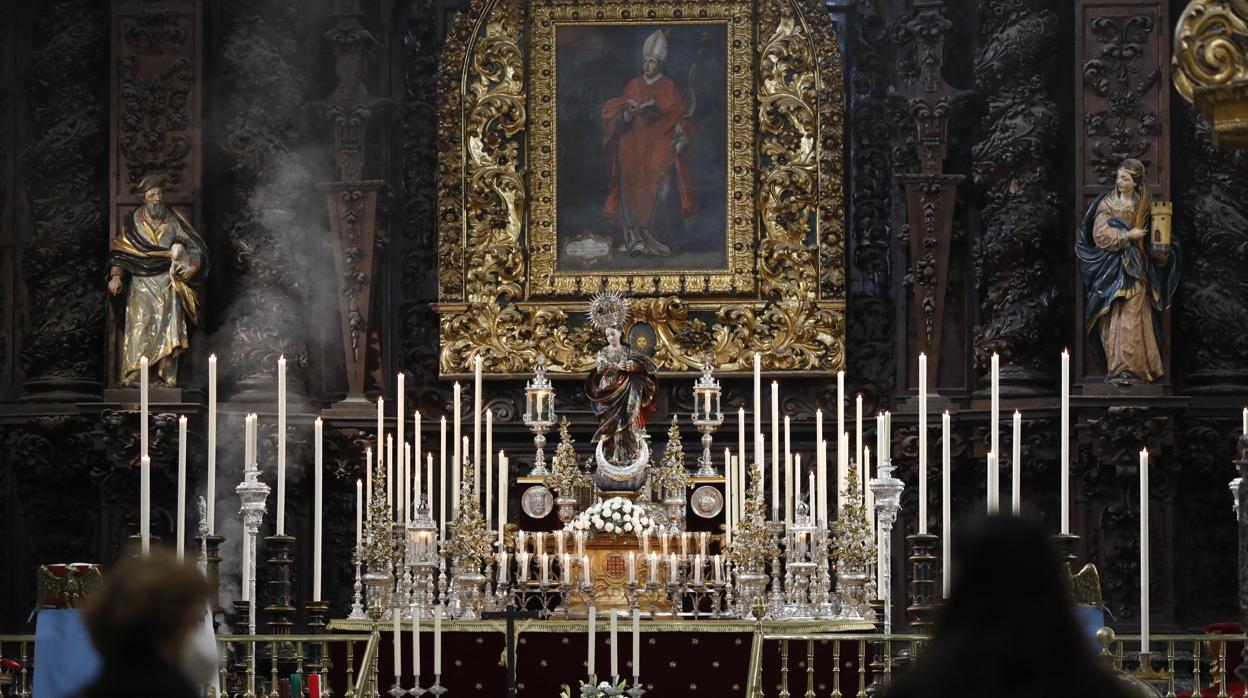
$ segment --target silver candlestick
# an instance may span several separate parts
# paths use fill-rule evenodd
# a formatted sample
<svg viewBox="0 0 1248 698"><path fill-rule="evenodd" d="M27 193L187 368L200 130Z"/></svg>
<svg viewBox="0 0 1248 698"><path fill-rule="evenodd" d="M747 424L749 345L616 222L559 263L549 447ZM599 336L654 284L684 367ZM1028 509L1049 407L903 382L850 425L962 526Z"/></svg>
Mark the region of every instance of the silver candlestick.
<svg viewBox="0 0 1248 698"><path fill-rule="evenodd" d="M878 520L879 548L877 562L881 589L877 591L884 602L884 634L891 634L891 536L900 506L900 498L905 485L902 481L892 476L894 467L889 459L879 464L876 478L869 484L874 495Z"/></svg>
<svg viewBox="0 0 1248 698"><path fill-rule="evenodd" d="M534 432L535 456L533 466L529 473L529 477L545 477L548 473L545 462L544 447L547 439L545 435L556 422L554 407L555 392L552 384L546 375L546 361L544 355L538 355L533 378L525 385L526 401L525 410L522 416L523 423Z"/></svg>
<svg viewBox="0 0 1248 698"><path fill-rule="evenodd" d="M271 487L258 479L258 464L253 460L245 465L244 480L237 485L236 490L241 502L240 511L244 525L244 535L248 536L249 548L248 559L243 561L249 572L248 598L252 601L248 606L248 631L253 637L256 633L256 560L258 531L266 510L265 503ZM247 697L255 696L256 651L249 652L250 668L247 679Z"/></svg>
<svg viewBox="0 0 1248 698"><path fill-rule="evenodd" d="M705 362L702 367L702 376L694 383L694 408L690 419L702 435L701 442L703 449L702 455L698 461L699 467L694 477L715 477L717 474L712 462L711 448L713 432L723 423L724 417L721 407L721 387L719 382L713 378L711 365Z"/></svg>

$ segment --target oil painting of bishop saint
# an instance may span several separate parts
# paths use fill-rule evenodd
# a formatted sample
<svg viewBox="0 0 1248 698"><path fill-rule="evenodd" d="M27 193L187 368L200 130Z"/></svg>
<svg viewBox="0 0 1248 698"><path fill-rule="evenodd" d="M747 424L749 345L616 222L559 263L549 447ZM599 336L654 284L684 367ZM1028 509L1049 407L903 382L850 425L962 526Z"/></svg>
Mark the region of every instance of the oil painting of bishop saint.
<svg viewBox="0 0 1248 698"><path fill-rule="evenodd" d="M559 28L557 55L557 158L559 271L691 271L727 268L727 158L726 31L722 24L694 24L657 27L650 25L580 25Z"/></svg>

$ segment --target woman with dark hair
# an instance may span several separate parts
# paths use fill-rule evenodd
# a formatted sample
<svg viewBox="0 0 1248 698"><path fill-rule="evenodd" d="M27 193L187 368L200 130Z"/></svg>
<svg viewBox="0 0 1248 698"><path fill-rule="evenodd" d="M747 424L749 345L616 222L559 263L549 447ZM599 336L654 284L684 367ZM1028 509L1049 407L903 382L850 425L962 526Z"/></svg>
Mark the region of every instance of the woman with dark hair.
<svg viewBox="0 0 1248 698"><path fill-rule="evenodd" d="M954 533L951 589L933 637L913 669L901 677L887 693L887 698L999 698L1115 698L1128 695L1110 671L1099 663L1075 619L1073 602L1056 553L1041 528L1015 517L996 516L972 524Z"/></svg>
<svg viewBox="0 0 1248 698"><path fill-rule="evenodd" d="M202 573L193 564L180 562L167 552L154 551L150 556L125 560L106 576L100 589L87 599L83 614L89 633L103 661L101 673L83 692L82 698L103 698L147 696L166 698L194 698L202 695L183 666L192 632L203 618L205 606L210 597L210 586Z"/></svg>

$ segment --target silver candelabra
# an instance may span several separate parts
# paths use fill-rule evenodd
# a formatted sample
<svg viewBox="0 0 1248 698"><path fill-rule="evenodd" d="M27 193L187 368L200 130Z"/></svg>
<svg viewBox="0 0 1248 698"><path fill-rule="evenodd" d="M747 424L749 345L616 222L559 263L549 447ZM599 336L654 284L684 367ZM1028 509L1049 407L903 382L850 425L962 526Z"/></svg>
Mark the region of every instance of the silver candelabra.
<svg viewBox="0 0 1248 698"><path fill-rule="evenodd" d="M243 561L249 571L248 594L248 631L253 637L256 633L256 563L258 531L266 510L265 503L271 487L258 479L259 470L256 462L252 460L245 465L244 480L237 485L236 490L241 502L240 511L244 526L244 532L249 544L247 559ZM250 654L250 669L247 679L247 696L255 696L256 652L252 650Z"/></svg>
<svg viewBox="0 0 1248 698"><path fill-rule="evenodd" d="M552 383L546 375L546 361L544 355L538 355L533 378L526 385L526 404L522 418L524 423L534 434L535 455L533 466L529 473L529 477L545 477L548 473L545 462L544 449L546 441L546 434L556 422L554 407L555 392Z"/></svg>
<svg viewBox="0 0 1248 698"><path fill-rule="evenodd" d="M711 449L713 432L722 424L724 417L721 407L721 387L719 382L713 378L711 365L705 362L702 367L702 376L694 383L694 408L690 418L701 434L702 454L698 461L699 467L694 477L713 477L717 475L712 460Z"/></svg>
<svg viewBox="0 0 1248 698"><path fill-rule="evenodd" d="M904 485L902 481L892 476L894 468L889 458L879 464L876 478L869 484L874 495L878 521L878 542L877 563L881 589L877 591L884 603L884 632L889 635L892 631L891 620L891 558L890 554L892 530L900 507L900 500Z"/></svg>

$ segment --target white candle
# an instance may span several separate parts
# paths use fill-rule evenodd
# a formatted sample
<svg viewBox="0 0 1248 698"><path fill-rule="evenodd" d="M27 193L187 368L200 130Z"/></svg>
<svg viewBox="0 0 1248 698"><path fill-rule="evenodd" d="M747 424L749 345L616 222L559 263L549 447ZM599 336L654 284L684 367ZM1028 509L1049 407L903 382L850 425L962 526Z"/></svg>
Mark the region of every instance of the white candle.
<svg viewBox="0 0 1248 698"><path fill-rule="evenodd" d="M844 417L845 372L841 370L837 372L837 432L839 441L839 435L845 432Z"/></svg>
<svg viewBox="0 0 1248 698"><path fill-rule="evenodd" d="M421 483L418 483L418 496L428 497L430 515L434 517L434 504L432 495L433 483L433 456L432 452L425 453L426 459L425 475L423 489Z"/></svg>
<svg viewBox="0 0 1248 698"><path fill-rule="evenodd" d="M186 557L186 415L177 418L177 549L177 560Z"/></svg>
<svg viewBox="0 0 1248 698"><path fill-rule="evenodd" d="M503 451L499 451L498 468L499 493L498 500L498 532L499 550L503 549L504 545L504 534L507 521L507 503L509 492L509 485L507 467L507 459Z"/></svg>
<svg viewBox="0 0 1248 698"><path fill-rule="evenodd" d="M539 554L540 582L542 586L547 586L549 583L549 556L544 552Z"/></svg>
<svg viewBox="0 0 1248 698"><path fill-rule="evenodd" d="M1062 534L1070 534L1070 490L1069 445L1070 397L1069 352L1063 349L1061 363L1061 416L1060 439L1060 496L1061 502L1060 519L1060 529ZM1246 410L1245 420L1248 425L1248 410Z"/></svg>
<svg viewBox="0 0 1248 698"><path fill-rule="evenodd" d="M453 432L451 470L452 470L450 514L450 518L454 518L458 512L460 484L460 479L462 475L462 458L466 456L461 451L461 385L456 381L453 387Z"/></svg>
<svg viewBox="0 0 1248 698"><path fill-rule="evenodd" d="M322 600L321 587L323 513L323 421L318 417L314 423L314 514L313 553L313 601L318 602Z"/></svg>
<svg viewBox="0 0 1248 698"><path fill-rule="evenodd" d="M863 399L860 392L856 397L856 413L855 426L856 430L855 439L855 459L858 465L858 469L860 477L860 482L866 482L862 478L863 446L863 439L862 416Z"/></svg>
<svg viewBox="0 0 1248 698"><path fill-rule="evenodd" d="M738 435L738 453L745 454L745 416L744 407L738 409L738 420L739 424ZM728 465L725 462L725 467Z"/></svg>
<svg viewBox="0 0 1248 698"><path fill-rule="evenodd" d="M780 457L780 435L779 431L780 427L779 412L779 389L777 381L773 381L771 385L771 458L773 463L779 461ZM758 465L764 465L760 461Z"/></svg>
<svg viewBox="0 0 1248 698"><path fill-rule="evenodd" d="M479 499L481 489L480 485L481 477L481 459L482 429L481 421L482 411L482 370L483 360L481 355L477 354L474 358L474 393L473 416L473 442L474 491Z"/></svg>
<svg viewBox="0 0 1248 698"><path fill-rule="evenodd" d="M420 643L420 613L413 613L412 649L413 663L413 672L415 677L419 679L421 672Z"/></svg>
<svg viewBox="0 0 1248 698"><path fill-rule="evenodd" d="M949 594L950 574L951 534L951 448L950 444L951 432L951 424L949 412L945 411L942 417L942 525L941 529L942 547L942 576L943 598L947 598Z"/></svg>
<svg viewBox="0 0 1248 698"><path fill-rule="evenodd" d="M632 648L634 685L639 686L640 666L640 626L639 622L640 614L639 610L632 613Z"/></svg>
<svg viewBox="0 0 1248 698"><path fill-rule="evenodd" d="M709 419L711 415L711 393L708 389L708 391L704 393L704 412Z"/></svg>
<svg viewBox="0 0 1248 698"><path fill-rule="evenodd" d="M209 356L208 415L206 498L207 508L206 512L208 535L215 535L216 440L217 396L217 360L214 354Z"/></svg>
<svg viewBox="0 0 1248 698"><path fill-rule="evenodd" d="M384 417L384 397L378 397L377 404L377 413L376 417L377 425L377 462L379 468L385 460L385 440ZM370 489L369 496L371 502L372 493Z"/></svg>
<svg viewBox="0 0 1248 698"><path fill-rule="evenodd" d="M1248 434L1248 407L1243 409L1242 418L1242 422L1241 433Z"/></svg>
<svg viewBox="0 0 1248 698"><path fill-rule="evenodd" d="M800 454L793 454L792 473L793 490L792 491L792 505L794 512L796 512L798 503L802 501L802 478L801 459Z"/></svg>
<svg viewBox="0 0 1248 698"><path fill-rule="evenodd" d="M885 433L883 457L885 462L891 460L891 412L886 410L884 413L884 429ZM880 458L879 453L877 455L877 462Z"/></svg>
<svg viewBox="0 0 1248 698"><path fill-rule="evenodd" d="M1140 451L1139 469L1140 543L1140 619L1141 653L1148 653L1150 641L1149 556L1149 509L1150 496L1148 452L1146 448Z"/></svg>
<svg viewBox="0 0 1248 698"><path fill-rule="evenodd" d="M411 500L412 486L411 482L413 478L412 457L411 445L403 443L403 465L402 494L400 498L402 509L402 520L405 525L409 523L414 509ZM418 471L420 467L416 467L416 472L415 479L419 479Z"/></svg>
<svg viewBox="0 0 1248 698"><path fill-rule="evenodd" d="M732 458L730 449L725 448L724 494L725 503L724 507L725 525L725 543L731 546L732 538L732 533L735 516L735 505L733 489Z"/></svg>
<svg viewBox="0 0 1248 698"><path fill-rule="evenodd" d="M779 506L779 459L773 459L771 472L772 490L772 500L773 520L778 520ZM789 415L784 416L784 449L786 469L786 480L787 478L787 466L789 462L788 458L791 452L791 419Z"/></svg>
<svg viewBox="0 0 1248 698"><path fill-rule="evenodd" d="M990 426L990 449L993 454L1000 454L999 441L999 417L1000 405L999 382L1000 375L999 354L993 352L991 359L991 403Z"/></svg>
<svg viewBox="0 0 1248 698"><path fill-rule="evenodd" d="M284 356L278 358L277 364L278 380L278 428L277 473L277 503L276 526L278 536L284 536L286 448L286 421L287 417L286 392L286 361Z"/></svg>
<svg viewBox="0 0 1248 698"><path fill-rule="evenodd" d="M414 506L419 507L420 500L423 493L422 482L419 471L424 460L422 448L422 430L421 415L418 409L414 413L413 446L413 462L417 470L417 475L416 490L413 496L413 500ZM426 476L422 481L431 485L432 481ZM426 474L431 476L431 470Z"/></svg>
<svg viewBox="0 0 1248 698"><path fill-rule="evenodd" d="M659 566L658 554L654 552L650 552L647 557L649 582L650 585L657 585L658 580Z"/></svg>
<svg viewBox="0 0 1248 698"><path fill-rule="evenodd" d="M1017 516L1021 513L1021 413L1016 409L1013 416L1012 453L1012 513Z"/></svg>
<svg viewBox="0 0 1248 698"><path fill-rule="evenodd" d="M627 560L627 582L630 584L636 584L636 564L634 552L630 551Z"/></svg>
<svg viewBox="0 0 1248 698"><path fill-rule="evenodd" d="M436 677L441 675L442 624L443 606L440 604L435 607L434 620L434 673Z"/></svg>
<svg viewBox="0 0 1248 698"><path fill-rule="evenodd" d="M571 555L564 553L559 556L561 568L561 580L564 585L571 586L572 581L572 566Z"/></svg>
<svg viewBox="0 0 1248 698"><path fill-rule="evenodd" d="M874 493L870 486L871 479L871 455L869 447L864 447L861 469L863 473L863 498L864 506L869 524L869 529L874 537L876 528L876 519Z"/></svg>
<svg viewBox="0 0 1248 698"><path fill-rule="evenodd" d="M440 426L439 486L439 492L437 508L440 525L440 535L442 539L446 540L447 504L447 451L446 447L447 435L447 422L445 416L442 416Z"/></svg>
<svg viewBox="0 0 1248 698"><path fill-rule="evenodd" d="M713 561L714 581L717 586L722 583L723 577L723 558L721 554L717 554L711 557Z"/></svg>
<svg viewBox="0 0 1248 698"><path fill-rule="evenodd" d="M140 458L148 457L149 428L149 364L147 356L141 356L140 361L140 410L141 414L140 445Z"/></svg>
<svg viewBox="0 0 1248 698"><path fill-rule="evenodd" d="M761 375L761 355L755 351L753 362L753 407L755 451L756 460L761 460L762 454L759 440L762 433ZM745 457L743 449L739 456Z"/></svg>
<svg viewBox="0 0 1248 698"><path fill-rule="evenodd" d="M827 461L827 448L823 436L823 421L821 409L816 409L816 471L818 475L819 491L817 495L818 509L817 521L827 523L827 503L828 499L826 491L827 487L826 469Z"/></svg>
<svg viewBox="0 0 1248 698"><path fill-rule="evenodd" d="M669 577L671 583L677 583L679 580L679 576L678 572L679 570L677 554L671 553L669 557Z"/></svg>
<svg viewBox="0 0 1248 698"><path fill-rule="evenodd" d="M396 611L393 615L393 671L396 678L396 683L399 682L401 674L401 621L402 613Z"/></svg>
<svg viewBox="0 0 1248 698"><path fill-rule="evenodd" d="M591 603L588 607L587 616L588 634L587 643L588 645L587 672L592 681L595 674L596 615L595 605Z"/></svg>
<svg viewBox="0 0 1248 698"><path fill-rule="evenodd" d="M618 626L618 610L613 609L610 613L610 633L611 655L611 674L613 683L617 680L619 675L618 666L618 638L617 634Z"/></svg>
<svg viewBox="0 0 1248 698"><path fill-rule="evenodd" d="M928 534L928 525L927 506L928 502L927 479L927 360L925 353L920 353L918 366L919 374L919 411L918 444L919 516L918 524L919 534ZM882 449L879 457L886 457L887 451Z"/></svg>
<svg viewBox="0 0 1248 698"><path fill-rule="evenodd" d="M357 479L356 486L357 501L356 514L356 549L359 550L362 546L362 531L363 511L364 507L363 500L363 484L361 480Z"/></svg>
<svg viewBox="0 0 1248 698"><path fill-rule="evenodd" d="M146 556L150 551L150 458L144 454L140 459L140 487L141 491L140 502L140 533L142 554Z"/></svg>
<svg viewBox="0 0 1248 698"><path fill-rule="evenodd" d="M703 577L702 570L703 558L700 554L694 556L693 569L693 584L699 586L703 584Z"/></svg>
<svg viewBox="0 0 1248 698"><path fill-rule="evenodd" d="M987 513L991 515L997 513L998 509L997 497L999 496L999 486L996 478L997 472L997 461L993 452L988 452L987 457Z"/></svg>
<svg viewBox="0 0 1248 698"><path fill-rule="evenodd" d="M366 502L371 503L373 492L372 478L373 468L371 447L366 447L365 456L366 456L365 483ZM371 521L371 511L366 504L365 509L366 519Z"/></svg>
<svg viewBox="0 0 1248 698"><path fill-rule="evenodd" d="M838 518L844 514L847 503L846 499L848 488L848 471L849 441L847 432L839 432L838 437L837 490Z"/></svg>
<svg viewBox="0 0 1248 698"><path fill-rule="evenodd" d="M809 508L811 512L815 511L815 496L817 479L816 475L813 471L808 473L809 480L808 485L807 495L809 502ZM798 457L800 460L800 455Z"/></svg>
<svg viewBox="0 0 1248 698"><path fill-rule="evenodd" d="M794 462L792 453L786 450L784 461L784 511L786 524L792 524L793 520L795 506L793 476L793 466Z"/></svg>
<svg viewBox="0 0 1248 698"><path fill-rule="evenodd" d="M493 441L492 437L493 427L492 411L488 409L484 412L486 416L485 453L485 502L484 507L485 511L486 527L491 529L493 517L492 505L493 497Z"/></svg>
<svg viewBox="0 0 1248 698"><path fill-rule="evenodd" d="M396 416L396 441L399 449L405 451L407 442L405 438L405 374L400 370L397 375ZM409 482L410 474L407 472L410 464L410 460L403 460L404 477L403 481L406 486ZM407 496L400 497L404 502L404 509L408 508L406 504Z"/></svg>

